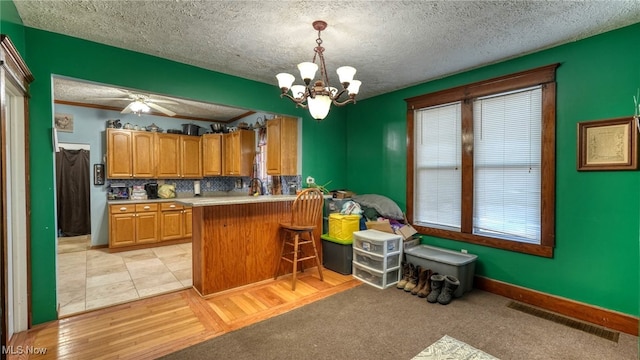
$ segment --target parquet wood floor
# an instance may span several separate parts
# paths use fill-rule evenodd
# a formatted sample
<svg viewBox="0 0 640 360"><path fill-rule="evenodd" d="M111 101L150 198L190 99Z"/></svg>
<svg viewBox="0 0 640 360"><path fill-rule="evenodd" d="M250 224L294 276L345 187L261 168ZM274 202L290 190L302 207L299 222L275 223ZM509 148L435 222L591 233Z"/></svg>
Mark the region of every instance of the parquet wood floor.
<svg viewBox="0 0 640 360"><path fill-rule="evenodd" d="M286 312L362 284L350 275L343 275L324 269L324 282L320 281L316 269L308 269L305 273L299 274L296 291L291 291L291 275L283 276L274 281L270 280L203 298L192 288L90 312L36 326L28 331L17 334L10 340L8 359L153 359Z"/></svg>

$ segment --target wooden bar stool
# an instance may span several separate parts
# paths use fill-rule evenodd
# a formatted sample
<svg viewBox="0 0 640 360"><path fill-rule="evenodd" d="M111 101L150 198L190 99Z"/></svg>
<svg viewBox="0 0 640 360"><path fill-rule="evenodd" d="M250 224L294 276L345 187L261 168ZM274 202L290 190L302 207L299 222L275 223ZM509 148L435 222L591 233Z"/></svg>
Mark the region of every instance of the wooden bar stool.
<svg viewBox="0 0 640 360"><path fill-rule="evenodd" d="M323 193L319 189L313 188L309 188L300 192L294 201L291 210L291 221L279 224L284 233L284 237L281 250L274 277L274 280L277 279L282 259L293 264L292 291L295 291L297 270L298 263L310 259L315 259L321 281L323 281L322 267L320 263L313 233L322 216L322 210L324 199ZM313 255L306 255L303 250L303 245L312 244L313 251ZM308 239L303 239L302 234L308 234ZM303 264L300 264L301 271L304 271Z"/></svg>

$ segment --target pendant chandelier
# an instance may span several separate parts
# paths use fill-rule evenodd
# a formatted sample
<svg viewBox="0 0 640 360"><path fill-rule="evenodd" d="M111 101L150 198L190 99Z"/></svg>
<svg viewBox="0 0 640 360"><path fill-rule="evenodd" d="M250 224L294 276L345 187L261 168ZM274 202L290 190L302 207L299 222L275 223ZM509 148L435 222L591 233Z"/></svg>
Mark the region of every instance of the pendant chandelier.
<svg viewBox="0 0 640 360"><path fill-rule="evenodd" d="M330 110L331 104L338 106L342 106L352 103L356 103L355 98L359 90L361 82L353 79L357 69L350 66L343 66L338 68L337 71L342 88L339 92L338 89L330 86L329 82L323 53L325 49L322 46L321 31L326 30L327 24L325 21L320 20L312 22L313 28L318 31L317 45L314 49L314 54L312 62L304 62L297 65L305 85L292 85L295 80L294 76L288 73L280 73L276 75L281 92L280 98L286 97L293 101L296 105L304 108L308 108L312 117L317 120L321 120L325 118ZM320 78L312 82L318 69L318 64L315 63L318 59L320 70Z"/></svg>

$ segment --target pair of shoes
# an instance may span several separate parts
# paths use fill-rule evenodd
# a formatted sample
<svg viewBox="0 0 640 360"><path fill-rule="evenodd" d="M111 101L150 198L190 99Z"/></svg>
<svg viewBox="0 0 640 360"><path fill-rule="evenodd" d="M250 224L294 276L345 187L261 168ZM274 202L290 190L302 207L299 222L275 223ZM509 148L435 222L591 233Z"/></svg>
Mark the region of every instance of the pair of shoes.
<svg viewBox="0 0 640 360"><path fill-rule="evenodd" d="M397 283L396 287L399 289L404 289L404 288L409 281L412 276L414 270L414 266L410 263L402 262L402 279Z"/></svg>
<svg viewBox="0 0 640 360"><path fill-rule="evenodd" d="M450 275L431 275L431 292L427 296L427 300L429 303L433 303L437 302L443 305L447 305L452 301L454 292L458 288L460 284L459 280L455 277Z"/></svg>
<svg viewBox="0 0 640 360"><path fill-rule="evenodd" d="M405 285L403 289L407 292L410 292L417 286L418 282L418 277L421 270L421 266L414 266L413 264L409 264L411 269L409 279L407 283Z"/></svg>
<svg viewBox="0 0 640 360"><path fill-rule="evenodd" d="M421 268L418 277L418 282L416 286L411 290L411 295L417 295L421 298L426 297L430 291L430 279L432 275L431 269Z"/></svg>

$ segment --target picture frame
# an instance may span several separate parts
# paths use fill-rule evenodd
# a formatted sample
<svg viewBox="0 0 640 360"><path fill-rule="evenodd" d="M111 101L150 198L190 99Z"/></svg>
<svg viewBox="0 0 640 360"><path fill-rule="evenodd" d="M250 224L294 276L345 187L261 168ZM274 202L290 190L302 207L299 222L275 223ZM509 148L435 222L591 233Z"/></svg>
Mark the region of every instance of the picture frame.
<svg viewBox="0 0 640 360"><path fill-rule="evenodd" d="M577 125L577 171L622 170L637 170L638 166L637 158L638 153L637 138L638 138L633 117L625 117L611 119L592 121L579 122Z"/></svg>
<svg viewBox="0 0 640 360"><path fill-rule="evenodd" d="M55 113L54 118L54 126L57 131L64 132L74 132L74 118L72 114Z"/></svg>
<svg viewBox="0 0 640 360"><path fill-rule="evenodd" d="M99 164L94 164L94 185L104 185L105 183L105 165L101 163Z"/></svg>

